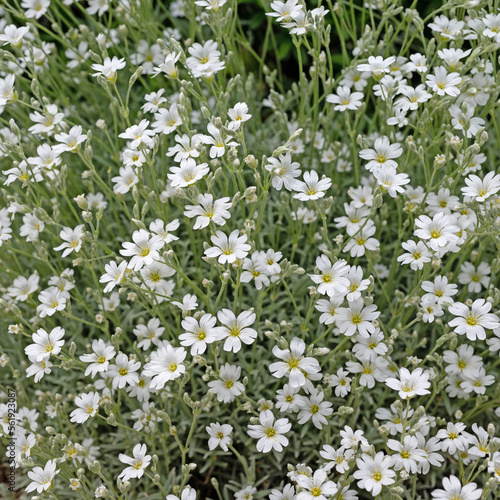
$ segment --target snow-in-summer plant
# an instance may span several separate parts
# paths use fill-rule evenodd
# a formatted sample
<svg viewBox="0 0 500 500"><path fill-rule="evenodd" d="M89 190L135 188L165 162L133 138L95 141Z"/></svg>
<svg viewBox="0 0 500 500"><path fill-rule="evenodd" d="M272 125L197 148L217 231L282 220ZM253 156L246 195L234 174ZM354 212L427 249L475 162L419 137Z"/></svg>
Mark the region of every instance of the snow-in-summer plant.
<svg viewBox="0 0 500 500"><path fill-rule="evenodd" d="M500 105L500 5L484 0L409 2L398 0L281 1L195 0L0 0L0 412L2 455L0 497L8 499L327 500L482 500L500 498Z"/></svg>

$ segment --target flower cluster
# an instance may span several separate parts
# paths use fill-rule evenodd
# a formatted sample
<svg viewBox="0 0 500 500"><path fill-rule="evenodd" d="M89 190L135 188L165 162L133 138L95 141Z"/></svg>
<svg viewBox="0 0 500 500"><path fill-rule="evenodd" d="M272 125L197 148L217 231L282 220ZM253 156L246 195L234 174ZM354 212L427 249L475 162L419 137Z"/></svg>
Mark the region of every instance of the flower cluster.
<svg viewBox="0 0 500 500"><path fill-rule="evenodd" d="M419 5L375 0L319 4L297 0L267 2L99 0L24 0L4 3L0 13L0 118L0 257L1 261L0 436L17 477L15 489L0 486L1 498L127 499L316 500L398 499L483 500L497 498L500 490L500 358L500 209L498 63L500 12L491 1L445 2L424 19Z"/></svg>

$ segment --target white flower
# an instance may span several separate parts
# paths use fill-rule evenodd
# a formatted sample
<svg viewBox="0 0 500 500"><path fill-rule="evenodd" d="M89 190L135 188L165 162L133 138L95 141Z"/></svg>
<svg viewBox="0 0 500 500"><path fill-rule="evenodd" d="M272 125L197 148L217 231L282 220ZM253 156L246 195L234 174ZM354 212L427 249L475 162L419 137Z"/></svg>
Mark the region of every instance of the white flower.
<svg viewBox="0 0 500 500"><path fill-rule="evenodd" d="M304 172L303 177L304 181L296 180L291 188L298 193L294 194L293 197L302 201L315 200L324 197L326 189L329 189L332 183L330 178L325 177L320 180L316 171Z"/></svg>
<svg viewBox="0 0 500 500"><path fill-rule="evenodd" d="M293 191L297 182L296 178L301 175L300 164L297 162L292 162L291 154L288 151L285 155L281 155L277 158L273 157L268 158L269 163L265 167L272 175L272 185L275 189L280 190L284 187L289 191Z"/></svg>
<svg viewBox="0 0 500 500"><path fill-rule="evenodd" d="M351 89L346 86L339 86L337 89L337 94L331 94L327 95L326 100L327 102L335 104L334 110L338 111L353 110L357 110L361 106L363 97L363 92L355 92L351 93Z"/></svg>
<svg viewBox="0 0 500 500"><path fill-rule="evenodd" d="M480 129L480 128L484 126L485 122L482 118L474 117L474 108L468 108L465 112L457 105L453 105L449 107L449 112L452 117L451 123L456 130L461 130L467 138L474 137Z"/></svg>
<svg viewBox="0 0 500 500"><path fill-rule="evenodd" d="M114 347L105 343L103 339L97 339L92 342L92 347L93 353L89 354L85 354L79 357L80 361L86 363L90 363L85 370L85 376L92 375L92 379L97 373L107 371L109 366L109 362L114 356L116 352Z"/></svg>
<svg viewBox="0 0 500 500"><path fill-rule="evenodd" d="M477 487L476 483L469 483L463 486L460 481L456 476L451 475L449 478L443 478L443 489L438 489L431 492L432 496L435 500L478 500L483 495L483 490Z"/></svg>
<svg viewBox="0 0 500 500"><path fill-rule="evenodd" d="M254 280L256 289L261 290L263 286L269 286L270 282L268 274L262 265L262 261L264 252L260 251L256 251L252 253L251 258L245 258L242 266L244 270L240 276L240 281L243 283L248 283Z"/></svg>
<svg viewBox="0 0 500 500"><path fill-rule="evenodd" d="M170 51L165 57L164 61L156 67L154 67L152 73L153 77L163 72L167 78L176 79L179 74L177 69L176 64L181 54L180 52L176 53ZM162 102L166 102L166 98L161 98L156 104L161 104ZM149 111L156 112L158 108L154 109L153 107L149 109L144 109ZM160 89L156 94L158 96L161 96L160 92L163 93L164 89ZM152 98L154 93L150 94Z"/></svg>
<svg viewBox="0 0 500 500"><path fill-rule="evenodd" d="M132 258L127 265L132 269L138 271L145 265L149 265L160 258L159 251L163 245L162 239L156 235L151 237L150 233L144 229L133 231L132 238L133 242L126 242L122 243L123 249L119 251L122 256L132 256Z"/></svg>
<svg viewBox="0 0 500 500"><path fill-rule="evenodd" d="M431 298L435 298L439 305L448 305L454 302L453 301L452 296L458 293L457 285L450 283L448 283L448 279L444 276L437 276L433 282L429 281L424 281L422 284L422 289L428 293L423 295L422 299L429 297Z"/></svg>
<svg viewBox="0 0 500 500"><path fill-rule="evenodd" d="M69 134L63 133L57 134L53 137L60 143L53 147L55 153L59 155L64 152L76 152L80 148L80 144L84 142L87 138L87 134L82 134L82 127L78 125L71 128Z"/></svg>
<svg viewBox="0 0 500 500"><path fill-rule="evenodd" d="M461 190L465 198L474 199L479 202L483 202L491 196L500 191L500 174L496 174L492 171L485 175L483 179L475 175L469 175L465 180L467 187L461 188Z"/></svg>
<svg viewBox="0 0 500 500"><path fill-rule="evenodd" d="M239 230L235 230L230 233L229 238L221 231L217 231L216 234L211 236L211 241L215 246L205 250L205 255L210 258L214 258L218 257L219 264L233 263L238 259L243 259L247 256L251 246L246 244L247 238L246 233L239 237Z"/></svg>
<svg viewBox="0 0 500 500"><path fill-rule="evenodd" d="M14 279L11 286L7 288L8 296L17 301L26 301L34 292L38 290L39 286L39 278L38 274L32 274L27 278L20 276Z"/></svg>
<svg viewBox="0 0 500 500"><path fill-rule="evenodd" d="M151 222L149 226L149 230L154 234L158 236L163 246L179 239L178 237L172 234L172 232L178 229L180 224L178 219L175 219L171 222L166 224L163 220L159 219L154 220L156 221Z"/></svg>
<svg viewBox="0 0 500 500"><path fill-rule="evenodd" d="M181 345L186 347L191 345L191 356L202 354L207 350L207 345L221 339L221 328L215 327L216 322L216 318L209 313L205 314L198 320L190 316L183 319L181 324L184 331L179 337Z"/></svg>
<svg viewBox="0 0 500 500"><path fill-rule="evenodd" d="M356 459L358 470L354 472L353 476L358 480L358 486L365 489L370 492L373 496L377 496L381 491L383 486L387 486L393 484L395 480L396 473L391 469L392 461L390 457L385 456L383 452L378 452L373 458L368 455L363 453L361 457Z"/></svg>
<svg viewBox="0 0 500 500"><path fill-rule="evenodd" d="M139 340L138 347L146 350L150 348L152 343L153 344L159 347L160 343L160 338L166 328L160 326L160 320L157 318L151 318L146 325L142 324L139 324L134 328L133 333L137 336Z"/></svg>
<svg viewBox="0 0 500 500"><path fill-rule="evenodd" d="M391 166L384 165L376 169L373 173L373 175L377 182L383 192L386 192L393 198L397 197L397 193L404 193L405 189L402 187L410 182L408 175L404 173L397 173L396 168Z"/></svg>
<svg viewBox="0 0 500 500"><path fill-rule="evenodd" d="M245 389L244 385L238 381L241 373L241 367L226 363L220 367L219 374L219 379L209 382L208 385L211 391L217 396L217 400L221 402L226 403L234 401L235 397L241 395Z"/></svg>
<svg viewBox="0 0 500 500"><path fill-rule="evenodd" d="M423 240L428 241L428 244L432 250L437 251L450 243L454 243L459 239L456 233L460 231L460 228L454 223L454 219L440 211L432 219L424 215L419 216L414 222L418 229L414 231L415 236L416 236Z"/></svg>
<svg viewBox="0 0 500 500"><path fill-rule="evenodd" d="M34 376L34 382L37 383L46 374L50 374L52 370L51 371L52 364L49 359L49 355L45 355L40 361L37 361L33 358L30 359L31 365L26 369L26 373L28 377Z"/></svg>
<svg viewBox="0 0 500 500"><path fill-rule="evenodd" d="M352 373L361 373L359 380L359 385L370 389L374 387L376 381L384 383L388 375L387 370L388 362L381 356L374 357L366 358L359 360L361 362L356 362L350 361L346 363L346 368Z"/></svg>
<svg viewBox="0 0 500 500"><path fill-rule="evenodd" d="M316 265L322 274L316 275L309 275L313 282L319 285L317 288L320 294L326 294L331 297L337 294L342 295L346 294L350 283L347 277L349 269L347 262L343 259L338 260L332 265L330 260L326 255L322 255L316 258Z"/></svg>
<svg viewBox="0 0 500 500"><path fill-rule="evenodd" d="M186 64L193 74L195 78L205 77L206 78L210 78L219 71L225 68L225 63L220 60L221 53L218 49L218 43L211 40L209 40L203 45L195 42L188 50L190 56L186 60Z"/></svg>
<svg viewBox="0 0 500 500"><path fill-rule="evenodd" d="M482 365L482 359L480 356L474 355L474 351L473 347L462 343L457 352L449 350L444 351L443 355L443 359L448 365L445 369L446 372L450 374L461 374L465 377L474 377L478 372Z"/></svg>
<svg viewBox="0 0 500 500"><path fill-rule="evenodd" d="M418 447L418 439L414 436L405 435L403 442L398 441L390 438L387 442L387 446L392 450L398 452L390 456L395 470L399 470L403 469L407 472L414 474L417 474L418 464L425 460L426 453Z"/></svg>
<svg viewBox="0 0 500 500"><path fill-rule="evenodd" d="M228 309L223 309L216 314L219 321L223 326L219 328L219 339L226 339L223 347L224 351L233 352L239 352L243 343L251 346L257 337L257 331L250 327L255 321L256 315L252 310L243 311L236 317L234 313Z"/></svg>
<svg viewBox="0 0 500 500"><path fill-rule="evenodd" d="M41 304L37 306L37 314L42 318L53 315L57 312L65 309L67 300L66 295L70 296L68 294L64 295L60 290L55 287L49 287L48 289L44 290L39 294L38 299L40 300Z"/></svg>
<svg viewBox="0 0 500 500"><path fill-rule="evenodd" d="M370 56L367 63L359 64L357 66L357 70L361 72L370 72L374 78L378 80L381 79L384 74L390 72L390 67L397 59L393 56L385 59L381 56Z"/></svg>
<svg viewBox="0 0 500 500"><path fill-rule="evenodd" d="M55 148L47 144L43 144L37 147L37 156L28 158L29 164L45 169L50 170L58 166L62 161L55 149Z"/></svg>
<svg viewBox="0 0 500 500"><path fill-rule="evenodd" d="M422 298L420 304L421 309L422 307L422 321L430 323L435 320L435 317L439 317L443 315L444 311L437 301L435 297L428 296Z"/></svg>
<svg viewBox="0 0 500 500"><path fill-rule="evenodd" d="M171 303L180 309L184 312L190 311L196 309L198 305L197 301L197 297L195 295L187 294L183 296L182 303L178 301L172 301Z"/></svg>
<svg viewBox="0 0 500 500"><path fill-rule="evenodd" d="M344 300L343 296L341 295L336 297L332 297L328 300L323 299L319 299L315 304L315 308L322 313L318 321L323 324L328 325L335 323L337 318L337 312L339 308L342 304Z"/></svg>
<svg viewBox="0 0 500 500"><path fill-rule="evenodd" d="M146 454L147 452L146 444L136 444L133 449L133 458L121 453L119 455L119 460L123 463L129 465L120 473L119 478L125 481L127 481L132 478L138 478L142 477L151 460L151 456Z"/></svg>
<svg viewBox="0 0 500 500"><path fill-rule="evenodd" d="M256 488L252 486L248 486L239 491L235 492L234 497L235 495L235 500L253 500L253 495L256 491Z"/></svg>
<svg viewBox="0 0 500 500"><path fill-rule="evenodd" d="M186 159L190 157L195 158L199 157L200 154L196 147L202 142L202 134L195 134L191 137L186 134L181 135L183 136L176 135L175 137L176 145L168 148L167 156L174 156L174 161L179 162L183 159Z"/></svg>
<svg viewBox="0 0 500 500"><path fill-rule="evenodd" d="M482 262L476 267L470 262L466 262L462 264L458 278L459 284L468 285L468 291L470 292L479 293L483 287L487 288L490 281L491 268L486 262Z"/></svg>
<svg viewBox="0 0 500 500"><path fill-rule="evenodd" d="M369 171L373 171L383 166L392 167L397 168L397 162L393 161L404 153L399 143L390 144L389 139L385 136L376 139L374 144L373 149L364 149L359 152L359 156L365 160L369 160L365 167Z"/></svg>
<svg viewBox="0 0 500 500"><path fill-rule="evenodd" d="M269 500L295 500L295 490L294 486L290 484L286 484L283 488L283 490L273 489L269 495Z"/></svg>
<svg viewBox="0 0 500 500"><path fill-rule="evenodd" d="M248 426L248 432L249 436L258 440L256 447L259 452L268 453L273 449L280 452L288 445L289 440L283 435L290 431L291 425L286 418L276 420L270 410L265 410L260 413L260 424Z"/></svg>
<svg viewBox="0 0 500 500"><path fill-rule="evenodd" d="M53 249L57 251L64 250L61 257L65 257L74 251L74 252L78 252L81 248L83 240L84 230L84 224L76 226L73 230L69 227L64 227L60 234L60 238L65 242L58 246Z"/></svg>
<svg viewBox="0 0 500 500"><path fill-rule="evenodd" d="M360 298L349 303L349 308L338 308L336 323L340 331L347 336L351 336L358 331L361 336L367 337L376 330L373 323L380 315L380 311L377 311L377 306L373 304L368 306L364 306L363 299Z"/></svg>
<svg viewBox="0 0 500 500"><path fill-rule="evenodd" d="M403 264L409 264L411 269L415 271L423 268L424 264L431 262L432 254L423 242L419 241L417 244L412 240L402 243L403 250L404 248L408 252L398 256L397 261Z"/></svg>
<svg viewBox="0 0 500 500"><path fill-rule="evenodd" d="M468 340L482 340L486 339L486 334L485 329L495 329L500 327L500 322L497 316L489 312L492 306L490 302L488 302L483 299L476 299L470 308L466 305L460 302L456 302L448 307L448 311L452 314L457 317L448 323L449 326L454 327L454 331L459 335L467 335Z"/></svg>
<svg viewBox="0 0 500 500"><path fill-rule="evenodd" d="M47 105L43 114L37 111L30 113L29 117L36 124L29 128L29 131L35 134L46 133L51 136L56 125L64 125L64 113L59 113L57 105L50 104ZM1 90L0 95L8 97L9 95L6 90L4 85L0 85ZM8 77L4 80L6 85ZM12 94L9 98L13 98ZM2 102L0 98L0 103ZM55 148L53 148L56 152Z"/></svg>
<svg viewBox="0 0 500 500"><path fill-rule="evenodd" d="M211 424L205 428L210 437L208 442L209 450L214 450L218 445L223 451L228 451L228 447L232 442L230 435L233 431L233 427L228 424L220 424L217 422Z"/></svg>
<svg viewBox="0 0 500 500"><path fill-rule="evenodd" d="M55 460L48 460L45 465L44 468L40 467L34 467L33 470L28 472L28 476L31 480L31 482L26 488L27 493L31 492L35 490L40 493L49 489L55 477L59 473L59 469L56 469L57 465Z"/></svg>
<svg viewBox="0 0 500 500"><path fill-rule="evenodd" d="M133 359L129 359L127 355L123 353L119 353L115 360L115 364L109 366L107 376L113 379L112 384L113 388L123 389L127 385L135 385L139 380L136 372L140 368L141 364L138 360L136 363Z"/></svg>
<svg viewBox="0 0 500 500"><path fill-rule="evenodd" d="M434 75L429 74L427 77L426 84L435 92L440 96L444 96L446 94L454 97L458 96L460 92L457 86L461 83L462 80L458 73L454 72L448 74L446 68L443 66L439 66L434 68Z"/></svg>
<svg viewBox="0 0 500 500"><path fill-rule="evenodd" d="M379 241L375 238L371 237L376 233L376 228L373 222L370 219L360 230L356 232L346 244L343 251L346 253L350 251L351 257L360 257L366 254L366 250L375 251L380 245Z"/></svg>
<svg viewBox="0 0 500 500"><path fill-rule="evenodd" d="M279 0L275 0L271 2L270 6L273 12L266 12L266 16L276 17L276 21L280 22L287 21L296 17L300 13L303 7L302 5L298 4L298 0L287 0L285 3Z"/></svg>
<svg viewBox="0 0 500 500"><path fill-rule="evenodd" d="M429 394L430 392L428 389L431 385L429 381L429 373L420 368L416 369L412 372L405 368L401 368L399 371L399 378L387 378L386 383L391 389L399 391L399 397L402 399L409 399L415 396Z"/></svg>
<svg viewBox="0 0 500 500"><path fill-rule="evenodd" d="M91 75L96 76L101 75L106 78L109 82L113 83L116 82L117 75L117 71L124 68L127 65L124 58L119 59L118 57L114 56L112 59L108 57L104 58L103 64L94 64L90 67L97 72Z"/></svg>
<svg viewBox="0 0 500 500"><path fill-rule="evenodd" d="M19 48L22 46L22 40L25 34L29 33L29 27L27 26L18 27L13 24L5 26L2 34L0 34L0 42L4 42L2 45L10 44L12 47Z"/></svg>
<svg viewBox="0 0 500 500"><path fill-rule="evenodd" d="M114 261L105 264L105 273L100 278L100 283L107 283L103 291L107 293L113 290L116 286L121 284L125 279L126 274L128 270L128 261L122 261L119 265Z"/></svg>
<svg viewBox="0 0 500 500"><path fill-rule="evenodd" d="M215 200L212 194L198 194L198 205L186 205L185 208L184 215L189 218L197 217L193 227L195 230L205 228L212 222L220 226L225 225L227 219L229 219L231 215L229 211L232 205L229 197L225 197Z"/></svg>
<svg viewBox="0 0 500 500"><path fill-rule="evenodd" d="M197 164L193 158L189 158L185 159L182 159L179 167L174 166L170 168L170 173L166 176L170 179L172 187L186 187L195 183L206 175L210 169L207 163Z"/></svg>
<svg viewBox="0 0 500 500"><path fill-rule="evenodd" d="M112 178L111 181L115 184L114 188L114 192L120 194L125 194L129 192L131 188L139 182L139 178L134 170L130 164L124 167L120 167L119 172L120 175Z"/></svg>
<svg viewBox="0 0 500 500"><path fill-rule="evenodd" d="M50 355L56 355L60 353L65 341L62 340L65 333L64 329L60 327L56 327L48 334L42 327L32 334L33 343L25 348L25 352L28 357L33 358L37 361L40 361Z"/></svg>
<svg viewBox="0 0 500 500"><path fill-rule="evenodd" d="M385 355L388 349L386 344L383 342L384 336L382 332L378 328L367 337L359 335L355 336L356 344L352 347L352 351L358 359L369 359L374 360L377 356L381 355L381 356Z"/></svg>
<svg viewBox="0 0 500 500"><path fill-rule="evenodd" d="M469 444L473 442L473 438L469 433L465 432L465 424L459 422L455 424L448 422L446 429L440 429L437 434L436 437L442 440L441 445L442 451L451 454L455 453L458 450L463 451L467 449Z"/></svg>
<svg viewBox="0 0 500 500"><path fill-rule="evenodd" d="M91 392L89 393L84 393L79 396L75 397L74 402L78 408L72 411L70 416L71 418L70 422L83 423L91 417L95 416L98 410L99 406L99 394L96 392Z"/></svg>
<svg viewBox="0 0 500 500"><path fill-rule="evenodd" d="M211 146L209 153L210 158L216 158L220 157L224 155L226 146L237 146L237 143L235 141L231 141L229 137L223 137L221 133L222 131L216 127L213 123L209 122L207 126L207 129L210 135L202 135L202 142Z"/></svg>
<svg viewBox="0 0 500 500"><path fill-rule="evenodd" d="M282 412L293 413L297 412L299 408L298 396L297 395L299 388L297 387L295 388L288 384L285 384L282 389L278 389L276 393L276 402L275 406Z"/></svg>
<svg viewBox="0 0 500 500"><path fill-rule="evenodd" d="M179 377L185 372L186 368L183 363L187 354L183 347L175 348L169 344L164 342L160 348L152 353L150 362L145 365L143 373L145 376L152 377L151 387L154 389L162 389L168 381L173 380Z"/></svg>
<svg viewBox="0 0 500 500"><path fill-rule="evenodd" d="M456 19L449 19L443 15L439 15L435 17L433 22L428 25L433 31L440 33L441 40L452 40L457 37L461 36L461 31L465 24L463 21L459 21Z"/></svg>
<svg viewBox="0 0 500 500"><path fill-rule="evenodd" d="M339 473L343 473L348 471L350 467L348 461L352 457L354 456L354 450L346 449L342 446L336 450L332 446L328 445L324 445L323 448L319 453L328 463L322 466L327 471L328 471L334 468Z"/></svg>
<svg viewBox="0 0 500 500"><path fill-rule="evenodd" d="M315 391L309 397L303 396L297 396L299 409L298 418L298 424L303 424L311 419L314 426L319 429L322 429L323 425L327 425L328 421L325 416L330 416L333 412L332 403L323 400L324 398L324 393Z"/></svg>
<svg viewBox="0 0 500 500"><path fill-rule="evenodd" d="M315 358L304 356L306 346L304 340L297 338L291 340L289 349L282 350L277 346L273 347L272 352L274 356L282 360L271 364L269 368L274 377L279 378L285 376L289 378L290 387L297 388L303 386L306 382L305 374L315 374L320 372L320 367L319 363Z"/></svg>
<svg viewBox="0 0 500 500"><path fill-rule="evenodd" d="M159 109L157 113L154 114L155 121L152 123L153 131L156 133L170 134L178 128L183 123L178 111L177 104L173 102L169 109L163 108Z"/></svg>
<svg viewBox="0 0 500 500"><path fill-rule="evenodd" d="M338 489L337 485L332 481L328 480L326 471L320 468L315 471L311 477L301 474L297 478L298 485L305 490L297 494L296 500L325 500L332 497L337 493Z"/></svg>
<svg viewBox="0 0 500 500"><path fill-rule="evenodd" d="M248 105L243 102L238 102L234 107L229 109L227 114L231 120L227 127L231 130L238 130L242 124L250 119L252 115L248 113Z"/></svg>
<svg viewBox="0 0 500 500"><path fill-rule="evenodd" d="M151 147L153 143L153 138L155 133L147 128L149 124L149 120L143 120L137 125L133 125L127 128L125 132L119 134L119 138L127 139L131 140L130 148L138 148L142 145L147 147Z"/></svg>
<svg viewBox="0 0 500 500"><path fill-rule="evenodd" d="M336 396L343 398L350 392L351 388L351 382L352 378L348 377L349 373L342 368L339 368L336 374L331 374L329 380L329 384L334 390Z"/></svg>
<svg viewBox="0 0 500 500"><path fill-rule="evenodd" d="M109 10L110 0L89 0L88 3L89 4L86 10L88 14L93 15L97 14L98 16L102 16L105 12Z"/></svg>

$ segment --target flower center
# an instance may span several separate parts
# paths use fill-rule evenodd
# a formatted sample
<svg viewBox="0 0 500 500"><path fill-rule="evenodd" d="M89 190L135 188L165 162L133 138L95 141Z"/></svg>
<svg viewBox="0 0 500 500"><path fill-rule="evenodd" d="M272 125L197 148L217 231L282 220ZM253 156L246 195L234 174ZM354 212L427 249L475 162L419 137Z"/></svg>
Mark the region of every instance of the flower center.
<svg viewBox="0 0 500 500"><path fill-rule="evenodd" d="M276 434L276 432L274 428L270 428L266 429L265 433L268 438L273 438Z"/></svg>
<svg viewBox="0 0 500 500"><path fill-rule="evenodd" d="M316 497L320 496L321 494L321 489L319 487L315 486L310 490L310 491L313 496Z"/></svg>
<svg viewBox="0 0 500 500"><path fill-rule="evenodd" d="M352 322L357 325L358 324L362 322L362 319L360 315L359 314L357 315L352 315Z"/></svg>
<svg viewBox="0 0 500 500"><path fill-rule="evenodd" d="M229 329L229 332L230 336L234 337L238 337L240 335L241 331L240 327L234 326L233 327Z"/></svg>
<svg viewBox="0 0 500 500"><path fill-rule="evenodd" d="M477 323L477 317L471 314L470 314L466 320L468 325L471 326L475 326Z"/></svg>

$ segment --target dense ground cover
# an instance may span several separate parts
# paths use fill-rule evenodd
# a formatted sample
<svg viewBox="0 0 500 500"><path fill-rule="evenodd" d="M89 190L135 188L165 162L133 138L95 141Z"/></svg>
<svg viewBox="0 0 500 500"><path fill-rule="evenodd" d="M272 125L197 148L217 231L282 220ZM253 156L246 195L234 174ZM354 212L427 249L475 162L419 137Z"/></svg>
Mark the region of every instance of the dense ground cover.
<svg viewBox="0 0 500 500"><path fill-rule="evenodd" d="M498 49L500 45L500 16L496 2L329 2L208 0L163 2L131 0L3 0L0 21L0 282L1 292L0 419L5 455L0 493L5 498L93 499L352 500L357 498L462 500L497 499L500 476L499 287L500 214Z"/></svg>

